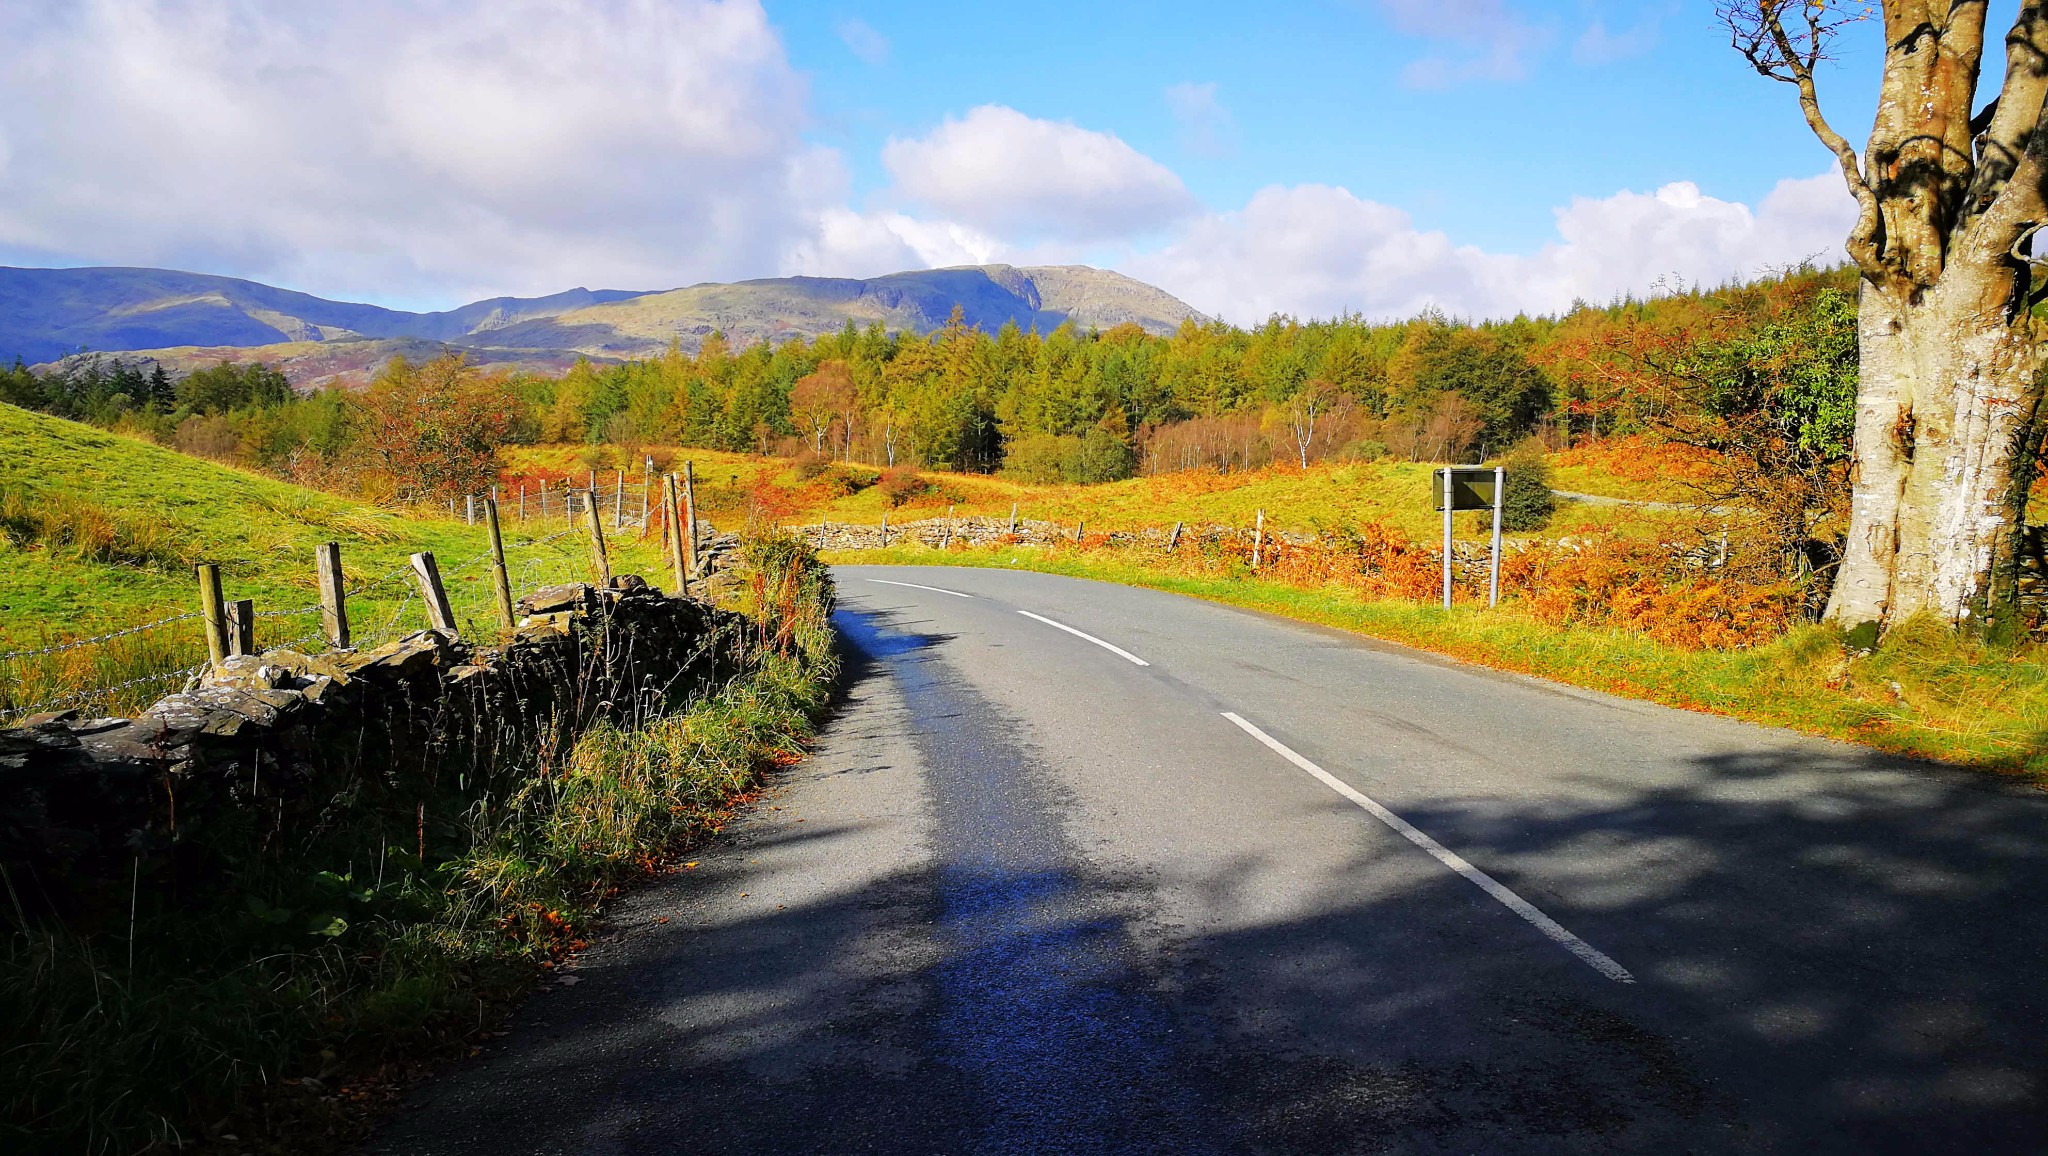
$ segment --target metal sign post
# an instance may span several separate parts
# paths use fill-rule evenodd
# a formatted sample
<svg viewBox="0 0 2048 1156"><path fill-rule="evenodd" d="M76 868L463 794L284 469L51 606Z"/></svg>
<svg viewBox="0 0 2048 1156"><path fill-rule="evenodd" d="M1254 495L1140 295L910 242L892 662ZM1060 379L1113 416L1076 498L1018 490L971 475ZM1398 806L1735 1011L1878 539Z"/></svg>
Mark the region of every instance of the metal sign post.
<svg viewBox="0 0 2048 1156"><path fill-rule="evenodd" d="M1454 471L1450 469L1441 470L1442 478L1443 537L1442 548L1442 607L1447 611L1452 608L1453 594L1453 514L1456 504L1453 486Z"/></svg>
<svg viewBox="0 0 2048 1156"><path fill-rule="evenodd" d="M1453 605L1453 512L1461 510L1491 510L1493 517L1489 606L1497 606L1501 544L1501 531L1505 486L1504 467L1452 467L1438 470L1433 477L1432 496L1434 504L1443 511L1443 544L1442 605L1447 610Z"/></svg>
<svg viewBox="0 0 2048 1156"><path fill-rule="evenodd" d="M1501 553L1502 545L1502 521L1505 487L1504 467L1496 466L1494 472L1494 489L1492 515L1490 584L1489 607L1497 607L1498 603Z"/></svg>

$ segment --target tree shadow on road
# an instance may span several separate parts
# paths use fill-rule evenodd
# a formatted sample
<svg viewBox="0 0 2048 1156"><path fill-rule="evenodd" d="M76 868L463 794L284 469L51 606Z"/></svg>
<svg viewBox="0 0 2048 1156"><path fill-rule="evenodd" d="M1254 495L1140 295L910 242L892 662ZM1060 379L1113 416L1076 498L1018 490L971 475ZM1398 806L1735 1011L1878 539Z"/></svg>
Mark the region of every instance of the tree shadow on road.
<svg viewBox="0 0 2048 1156"><path fill-rule="evenodd" d="M593 959L580 984L537 997L504 1044L425 1089L374 1150L390 1153L1164 1151L1196 1148L1269 1152L2038 1152L2047 1133L2048 1020L2040 985L2048 959L2048 800L2029 788L1846 748L1807 744L1695 758L1675 783L1625 790L1607 778L1575 798L1406 800L1400 813L1633 971L1637 984L1613 984L1342 800L1305 790L1295 805L1356 818L1358 855L1288 917L1244 923L1242 896L1288 872L1289 847L1188 872L1169 862L1144 871L1087 870L1069 881L1083 899L1048 907L1044 880L1005 864L982 941L946 930L947 863L889 871L771 912L719 918L717 899L743 892L769 852L830 865L874 832L824 815L800 828L752 821L694 877L658 885L627 905L638 924ZM1183 1119L1194 1128L1071 1131L1004 1112L1044 1101L989 1081L986 1064L962 1061L957 971L974 969L983 1000L1018 1000L1051 1041L1074 1016L1164 1062L1139 1082L1096 1088L1110 1117ZM850 648L835 729L850 769L897 770L866 751L861 728L884 721L865 697L894 661L923 661L937 639L900 614ZM1034 946L1050 935L1100 944L1084 967ZM1020 1051L1018 1083L1050 1078ZM697 913L656 926L654 911Z"/></svg>

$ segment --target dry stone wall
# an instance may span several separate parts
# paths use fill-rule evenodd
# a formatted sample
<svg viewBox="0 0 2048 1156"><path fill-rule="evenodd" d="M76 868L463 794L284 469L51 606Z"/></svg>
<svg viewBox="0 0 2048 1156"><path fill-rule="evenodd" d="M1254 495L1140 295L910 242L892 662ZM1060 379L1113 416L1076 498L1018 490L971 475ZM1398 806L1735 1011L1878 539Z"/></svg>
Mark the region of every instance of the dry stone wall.
<svg viewBox="0 0 2048 1156"><path fill-rule="evenodd" d="M366 651L311 655L284 650L231 659L132 719L83 717L75 711L35 716L0 732L0 858L25 901L61 909L89 908L107 880L126 882L141 863L178 865L180 877L193 881L289 842L308 843L354 814L418 814L424 851L427 823L495 792L500 799L598 718L629 721L660 705L707 693L745 668L747 620L698 600L670 597L631 575L602 588L581 584L547 587L519 601L519 627L498 644L482 645L430 630Z"/></svg>

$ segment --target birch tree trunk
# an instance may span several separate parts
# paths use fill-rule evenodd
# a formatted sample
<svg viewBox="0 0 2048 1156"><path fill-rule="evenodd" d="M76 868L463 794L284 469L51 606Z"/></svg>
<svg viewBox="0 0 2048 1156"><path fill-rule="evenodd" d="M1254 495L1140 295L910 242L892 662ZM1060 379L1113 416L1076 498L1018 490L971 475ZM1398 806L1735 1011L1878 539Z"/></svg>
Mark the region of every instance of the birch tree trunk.
<svg viewBox="0 0 2048 1156"><path fill-rule="evenodd" d="M1920 614L1959 624L2015 597L2016 557L2040 433L2044 328L2031 317L2037 300L2031 239L2048 223L2048 124L2048 23L2040 0L2024 0L2005 42L2006 72L1997 98L1973 116L1987 18L1983 0L1885 0L1882 7L1886 52L1876 120L1862 157L1828 124L1819 107L1813 72L1835 34L1863 17L1828 0L1743 0L1720 8L1737 47L1764 76L1796 86L1807 124L1836 157L1860 215L1844 246L1864 277L1859 306L1859 378L1849 530L1825 617L1838 625L1889 624Z"/></svg>

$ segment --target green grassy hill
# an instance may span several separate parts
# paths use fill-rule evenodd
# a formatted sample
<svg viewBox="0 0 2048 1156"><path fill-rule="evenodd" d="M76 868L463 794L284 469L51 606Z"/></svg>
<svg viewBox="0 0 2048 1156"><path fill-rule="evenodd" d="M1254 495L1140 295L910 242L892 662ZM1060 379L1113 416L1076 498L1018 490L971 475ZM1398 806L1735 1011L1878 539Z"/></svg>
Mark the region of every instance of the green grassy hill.
<svg viewBox="0 0 2048 1156"><path fill-rule="evenodd" d="M219 563L228 599L253 598L259 612L258 645L280 645L317 636L320 624L313 549L321 542L339 541L351 591L350 614L359 646L423 627L426 623L409 574L408 556L417 550L435 553L459 619L480 633L493 632L484 528L446 517L407 516L213 463L71 422L0 404L0 630L0 656L197 611L196 563ZM132 706L157 694L206 655L197 621L187 619L158 630L50 656L0 658L0 720L25 707L95 686L162 674L118 698L79 705ZM514 594L544 583L589 577L588 536L556 522L505 526ZM631 540L613 543L614 569L661 579L660 554Z"/></svg>

